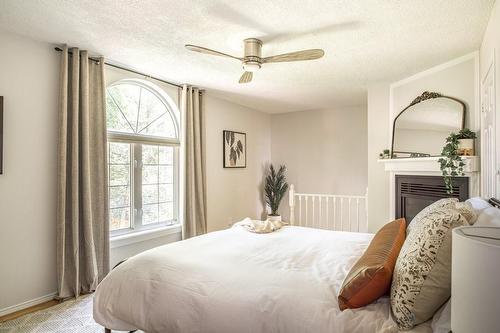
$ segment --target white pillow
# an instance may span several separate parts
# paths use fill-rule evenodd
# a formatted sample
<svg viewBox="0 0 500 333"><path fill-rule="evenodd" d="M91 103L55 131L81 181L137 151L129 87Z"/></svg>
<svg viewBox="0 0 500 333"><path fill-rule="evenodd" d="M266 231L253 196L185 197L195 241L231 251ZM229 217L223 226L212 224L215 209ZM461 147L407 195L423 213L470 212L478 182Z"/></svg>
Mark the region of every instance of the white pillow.
<svg viewBox="0 0 500 333"><path fill-rule="evenodd" d="M496 227L500 227L500 209L494 207L491 207L484 209L478 217L476 221L475 226L483 226Z"/></svg>
<svg viewBox="0 0 500 333"><path fill-rule="evenodd" d="M488 201L480 197L475 197L467 200L464 202L470 203L472 207L477 216L479 216L484 210L488 208L493 207ZM475 221L470 221L468 222L472 225L478 220L473 220Z"/></svg>

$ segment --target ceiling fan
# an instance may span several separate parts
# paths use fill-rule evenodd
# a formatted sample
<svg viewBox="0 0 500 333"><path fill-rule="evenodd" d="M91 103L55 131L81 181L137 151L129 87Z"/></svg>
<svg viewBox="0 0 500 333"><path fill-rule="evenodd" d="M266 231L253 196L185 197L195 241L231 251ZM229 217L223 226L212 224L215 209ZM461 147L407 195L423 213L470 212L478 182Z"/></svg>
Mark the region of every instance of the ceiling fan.
<svg viewBox="0 0 500 333"><path fill-rule="evenodd" d="M247 83L251 81L253 77L253 72L257 71L263 64L268 63L286 62L297 61L312 60L320 58L324 55L324 51L321 49L311 49L287 53L266 57L261 57L262 41L256 38L249 38L244 40L244 57L239 57L233 56L228 54L203 47L189 44L185 45L188 50L213 55L226 57L241 61L243 66L244 72L240 78L238 83Z"/></svg>

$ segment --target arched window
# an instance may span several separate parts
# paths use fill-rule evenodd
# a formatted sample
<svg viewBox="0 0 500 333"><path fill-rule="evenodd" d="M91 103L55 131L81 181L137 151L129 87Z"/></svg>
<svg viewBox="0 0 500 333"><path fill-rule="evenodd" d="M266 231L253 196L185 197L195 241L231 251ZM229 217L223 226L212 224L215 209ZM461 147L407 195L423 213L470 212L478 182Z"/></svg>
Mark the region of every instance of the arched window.
<svg viewBox="0 0 500 333"><path fill-rule="evenodd" d="M110 230L115 234L178 223L178 181L179 113L175 104L160 88L148 82L139 80L121 80L109 86L106 93L106 104L108 139L109 192Z"/></svg>

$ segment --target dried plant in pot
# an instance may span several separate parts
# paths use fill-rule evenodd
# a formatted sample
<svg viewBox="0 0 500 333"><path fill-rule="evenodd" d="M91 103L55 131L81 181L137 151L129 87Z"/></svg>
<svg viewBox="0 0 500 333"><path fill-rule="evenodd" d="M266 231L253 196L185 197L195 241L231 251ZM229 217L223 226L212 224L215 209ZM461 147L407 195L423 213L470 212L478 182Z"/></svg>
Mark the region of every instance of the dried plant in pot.
<svg viewBox="0 0 500 333"><path fill-rule="evenodd" d="M277 172L272 164L271 164L267 175L265 181L265 191L266 203L269 207L271 212L268 216L268 220L273 221L281 221L281 216L278 212L279 206L281 201L286 193L288 189L288 185L286 181L286 168L283 164L279 168Z"/></svg>

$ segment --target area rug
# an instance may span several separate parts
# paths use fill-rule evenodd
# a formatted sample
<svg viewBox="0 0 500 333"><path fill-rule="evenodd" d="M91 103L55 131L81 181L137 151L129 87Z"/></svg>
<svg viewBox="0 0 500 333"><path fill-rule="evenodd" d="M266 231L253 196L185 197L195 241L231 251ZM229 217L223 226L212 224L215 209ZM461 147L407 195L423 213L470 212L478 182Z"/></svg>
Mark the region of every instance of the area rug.
<svg viewBox="0 0 500 333"><path fill-rule="evenodd" d="M93 320L92 313L92 295L88 295L80 297L76 300L70 300L44 310L34 312L12 320L0 323L0 333L26 333L30 332L37 333L45 332L74 333L104 333L103 327L98 324ZM136 331L139 333L145 333L141 331Z"/></svg>

